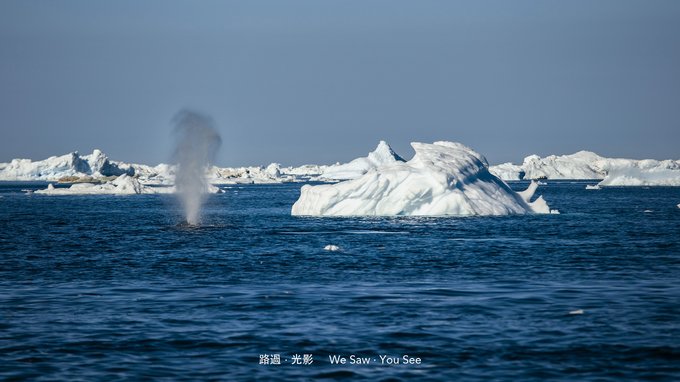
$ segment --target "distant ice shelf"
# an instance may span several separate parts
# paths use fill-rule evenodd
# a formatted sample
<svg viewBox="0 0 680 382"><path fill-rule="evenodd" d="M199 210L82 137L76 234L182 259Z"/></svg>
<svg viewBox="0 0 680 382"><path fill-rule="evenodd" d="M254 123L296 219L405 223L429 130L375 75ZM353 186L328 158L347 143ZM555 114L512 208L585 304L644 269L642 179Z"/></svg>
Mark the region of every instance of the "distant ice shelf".
<svg viewBox="0 0 680 382"><path fill-rule="evenodd" d="M574 154L561 156L551 155L543 158L537 155L533 155L526 157L521 165L506 163L490 167L490 172L505 180L536 179L601 180L598 186L680 186L680 160L658 160L648 159L642 160L611 158L607 158L588 151L581 151Z"/></svg>
<svg viewBox="0 0 680 382"><path fill-rule="evenodd" d="M503 180L546 179L600 180L599 186L680 186L680 160L642 160L607 158L588 151L582 151L569 155L552 155L545 157L534 155L526 157L522 164L505 163L488 167L490 173ZM8 163L0 163L0 181L46 181L68 183L105 183L123 175L137 179L141 185L174 186L175 166L170 164L159 164L155 166L122 162L109 159L101 150L95 149L91 154L81 155L77 152L35 161L28 159L14 159ZM310 164L296 167L274 163L264 166L222 167L212 166L207 171L208 181L213 184L260 184L315 181L332 182L358 178L380 167L406 163L385 141L380 141L375 150L362 157L343 164L325 165ZM85 190L88 185L74 187Z"/></svg>
<svg viewBox="0 0 680 382"><path fill-rule="evenodd" d="M123 175L127 175L136 179L143 185L161 185L170 186L174 184L175 166L168 164L160 164L156 166L128 163L110 160L101 150L94 150L92 154L84 155L74 152L60 156L55 156L42 160L34 161L30 159L15 159L8 163L0 163L0 181L46 181L81 184L74 188L84 191L90 188L89 183L105 183ZM251 184L268 183L299 182L318 179L328 166L310 165L305 165L297 167L284 167L277 163L272 163L267 166L227 167L223 168L214 166L210 167L207 171L208 180L213 184ZM109 190L110 187L97 187L92 189Z"/></svg>

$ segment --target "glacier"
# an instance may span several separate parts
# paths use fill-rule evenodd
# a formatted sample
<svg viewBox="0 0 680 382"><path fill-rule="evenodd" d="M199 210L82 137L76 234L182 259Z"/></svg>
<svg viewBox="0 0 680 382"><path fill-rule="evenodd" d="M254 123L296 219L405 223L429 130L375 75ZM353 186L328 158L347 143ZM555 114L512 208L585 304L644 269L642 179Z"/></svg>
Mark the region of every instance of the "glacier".
<svg viewBox="0 0 680 382"><path fill-rule="evenodd" d="M550 208L542 197L530 202L538 185L535 181L522 193L515 192L503 181L489 172L486 158L460 143L440 141L432 144L415 142L411 144L415 151L414 157L407 162L396 161L373 168L358 178L334 184L303 185L300 196L291 209L292 215L305 216L386 216L499 215L537 213L551 213Z"/></svg>

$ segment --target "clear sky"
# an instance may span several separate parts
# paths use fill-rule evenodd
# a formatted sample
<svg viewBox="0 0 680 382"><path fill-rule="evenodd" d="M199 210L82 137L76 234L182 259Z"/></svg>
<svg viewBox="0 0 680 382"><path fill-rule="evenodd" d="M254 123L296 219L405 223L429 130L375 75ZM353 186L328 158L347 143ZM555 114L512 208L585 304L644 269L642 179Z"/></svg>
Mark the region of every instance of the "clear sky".
<svg viewBox="0 0 680 382"><path fill-rule="evenodd" d="M680 158L680 1L644 0L523 1L331 0L243 1L62 1L2 0L0 4L0 162L16 157L39 159L76 150L83 153L99 147L113 159L155 164L171 158L171 118L182 108L191 108L214 117L224 140L217 165L332 163L367 154L383 138L402 156L411 157L410 141L454 140L464 143L485 155L490 162L519 161L528 154L567 154L586 148L607 156L639 158Z"/></svg>

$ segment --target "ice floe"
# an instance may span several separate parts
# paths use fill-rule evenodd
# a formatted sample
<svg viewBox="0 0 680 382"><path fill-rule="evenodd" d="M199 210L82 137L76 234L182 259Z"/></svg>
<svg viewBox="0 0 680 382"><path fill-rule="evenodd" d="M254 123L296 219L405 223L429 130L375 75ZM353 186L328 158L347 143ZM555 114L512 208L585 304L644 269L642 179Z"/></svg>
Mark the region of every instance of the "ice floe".
<svg viewBox="0 0 680 382"><path fill-rule="evenodd" d="M73 184L69 187L55 187L50 183L46 189L34 191L36 194L53 195L124 195L147 194L167 194L176 192L175 186L156 186L144 185L136 178L124 174L110 181L99 183L88 183L86 182ZM213 185L207 185L206 193L219 193L224 191Z"/></svg>
<svg viewBox="0 0 680 382"><path fill-rule="evenodd" d="M540 197L531 202L538 183L532 182L528 189L520 193L514 192L506 183L489 172L486 159L471 149L459 143L441 141L430 144L415 142L411 144L415 151L415 156L408 162L395 161L370 170L359 178L338 183L314 186L303 185L300 197L293 206L291 211L293 215L334 216L373 215L385 216L396 215L430 216L453 215L498 215L536 213L551 213L548 204Z"/></svg>
<svg viewBox="0 0 680 382"><path fill-rule="evenodd" d="M98 194L119 195L149 194L168 193L172 193L175 191L174 187L156 187L146 186L140 183L138 179L126 175L122 175L113 180L102 183L76 183L68 187L55 187L50 183L46 189L34 191L36 194L53 195L94 195Z"/></svg>

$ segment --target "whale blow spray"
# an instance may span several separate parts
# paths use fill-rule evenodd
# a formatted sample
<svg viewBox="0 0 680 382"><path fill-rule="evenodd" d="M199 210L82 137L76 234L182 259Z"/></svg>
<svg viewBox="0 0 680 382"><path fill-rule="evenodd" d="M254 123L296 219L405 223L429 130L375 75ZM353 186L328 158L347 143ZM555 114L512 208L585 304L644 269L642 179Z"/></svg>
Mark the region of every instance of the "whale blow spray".
<svg viewBox="0 0 680 382"><path fill-rule="evenodd" d="M177 167L175 181L178 195L185 213L186 222L191 225L199 225L201 208L207 194L209 185L206 175L207 168L213 163L216 154L222 142L220 136L214 127L214 123L211 118L195 112L185 110L180 112L173 118L174 132L177 141L174 156Z"/></svg>

